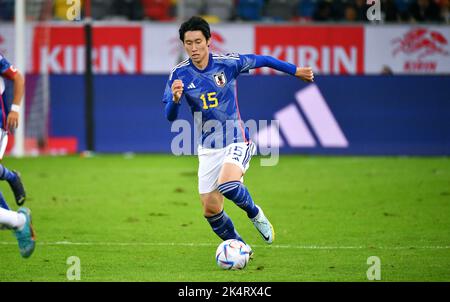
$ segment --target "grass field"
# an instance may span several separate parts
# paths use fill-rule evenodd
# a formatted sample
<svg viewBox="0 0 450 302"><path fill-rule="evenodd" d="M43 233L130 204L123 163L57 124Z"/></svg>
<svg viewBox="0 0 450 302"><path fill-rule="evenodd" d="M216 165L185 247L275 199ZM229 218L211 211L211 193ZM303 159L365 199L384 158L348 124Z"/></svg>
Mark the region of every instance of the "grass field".
<svg viewBox="0 0 450 302"><path fill-rule="evenodd" d="M29 199L26 204L32 209L38 243L33 257L25 260L20 257L15 239L9 231L0 231L0 281L66 281L67 257L78 256L81 262L81 281L367 281L368 256L380 257L382 281L450 281L450 158L323 157L283 156L276 167L261 167L256 156L244 180L256 202L262 207L276 229L276 240L272 246L266 246L244 212L227 200L225 206L240 234L255 250L255 258L243 271L221 271L214 262L215 248L220 242L203 217L197 193L197 158L166 155L139 155L132 157L117 155L102 155L90 158L72 157L8 158L2 163L22 172ZM7 183L1 182L1 189L11 206L16 207Z"/></svg>

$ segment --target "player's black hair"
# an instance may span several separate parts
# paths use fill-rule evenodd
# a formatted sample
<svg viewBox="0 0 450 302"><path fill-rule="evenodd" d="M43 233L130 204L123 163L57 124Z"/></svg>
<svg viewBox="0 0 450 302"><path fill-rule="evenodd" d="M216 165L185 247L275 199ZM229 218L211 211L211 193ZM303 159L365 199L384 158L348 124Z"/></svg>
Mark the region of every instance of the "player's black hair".
<svg viewBox="0 0 450 302"><path fill-rule="evenodd" d="M200 30L203 34L205 36L206 40L210 39L211 35L210 30L209 23L202 18L197 16L193 16L188 20L183 23L180 27L179 32L179 36L181 41L184 42L184 36L187 31L193 31Z"/></svg>

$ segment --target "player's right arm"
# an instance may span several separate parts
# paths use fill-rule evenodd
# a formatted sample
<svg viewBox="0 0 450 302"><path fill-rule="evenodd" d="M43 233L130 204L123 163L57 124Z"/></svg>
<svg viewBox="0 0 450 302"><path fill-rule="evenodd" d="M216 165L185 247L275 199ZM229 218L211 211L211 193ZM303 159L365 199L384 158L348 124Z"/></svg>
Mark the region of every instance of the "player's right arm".
<svg viewBox="0 0 450 302"><path fill-rule="evenodd" d="M173 121L177 118L183 92L183 85L182 81L178 79L172 81L172 74L166 85L165 93L164 94L163 101L166 105L165 106L165 113L166 117L169 121Z"/></svg>

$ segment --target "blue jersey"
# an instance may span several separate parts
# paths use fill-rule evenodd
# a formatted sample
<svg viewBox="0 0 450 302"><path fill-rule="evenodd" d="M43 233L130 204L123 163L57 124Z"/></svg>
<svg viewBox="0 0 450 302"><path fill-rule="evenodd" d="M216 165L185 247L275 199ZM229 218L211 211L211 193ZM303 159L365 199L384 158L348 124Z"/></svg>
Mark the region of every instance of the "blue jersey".
<svg viewBox="0 0 450 302"><path fill-rule="evenodd" d="M8 112L9 109L6 103L6 101L4 95L5 89L6 87L5 82L3 78L6 78L11 79L17 71L7 59L0 53L0 128L4 128L4 127L6 123L6 119Z"/></svg>
<svg viewBox="0 0 450 302"><path fill-rule="evenodd" d="M231 54L223 55L210 54L207 67L201 71L188 59L180 63L172 70L164 92L163 101L166 105L166 115L169 120L177 119L178 107L183 103L187 103L190 107L197 128L201 128L197 142L206 148L222 148L232 143L249 141L248 132L244 129L240 116L236 92L236 78L242 73L247 72L251 69L266 66L294 75L296 70L296 66L267 56ZM174 104L171 88L172 84L175 79L181 80L184 85L183 93L179 104Z"/></svg>

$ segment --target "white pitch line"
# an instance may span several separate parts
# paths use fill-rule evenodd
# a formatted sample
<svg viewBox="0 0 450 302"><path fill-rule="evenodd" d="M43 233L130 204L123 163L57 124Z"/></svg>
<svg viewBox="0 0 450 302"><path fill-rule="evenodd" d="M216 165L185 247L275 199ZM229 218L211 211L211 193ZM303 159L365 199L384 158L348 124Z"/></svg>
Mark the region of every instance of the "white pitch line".
<svg viewBox="0 0 450 302"><path fill-rule="evenodd" d="M252 247L261 248L290 249L319 250L349 250L372 249L395 250L424 249L450 249L450 246L331 246L309 245L276 245L251 245ZM176 246L199 247L212 247L218 244L206 243L187 243L165 242L167 243L149 242L80 242L58 241L56 242L37 242L36 245L61 246ZM0 245L17 245L17 242L0 242Z"/></svg>

